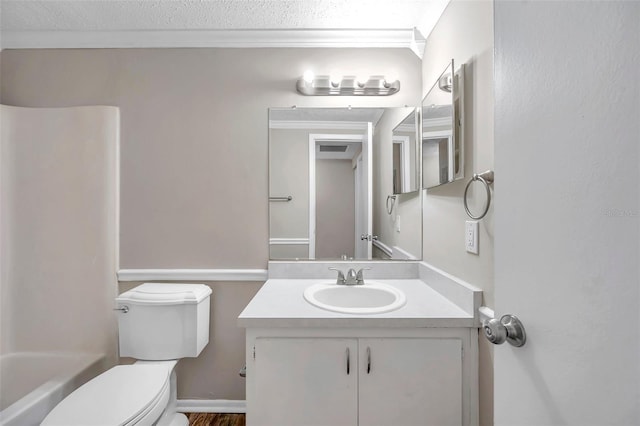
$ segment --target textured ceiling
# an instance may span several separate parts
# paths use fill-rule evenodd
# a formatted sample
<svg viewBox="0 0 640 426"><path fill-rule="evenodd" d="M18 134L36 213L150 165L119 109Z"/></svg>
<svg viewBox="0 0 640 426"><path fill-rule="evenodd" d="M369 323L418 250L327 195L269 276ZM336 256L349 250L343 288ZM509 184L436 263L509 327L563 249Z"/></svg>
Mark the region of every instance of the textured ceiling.
<svg viewBox="0 0 640 426"><path fill-rule="evenodd" d="M450 0L70 0L0 0L0 25L3 31L49 31L54 30L77 31L164 30L233 30L256 29L401 29L416 28L426 37Z"/></svg>

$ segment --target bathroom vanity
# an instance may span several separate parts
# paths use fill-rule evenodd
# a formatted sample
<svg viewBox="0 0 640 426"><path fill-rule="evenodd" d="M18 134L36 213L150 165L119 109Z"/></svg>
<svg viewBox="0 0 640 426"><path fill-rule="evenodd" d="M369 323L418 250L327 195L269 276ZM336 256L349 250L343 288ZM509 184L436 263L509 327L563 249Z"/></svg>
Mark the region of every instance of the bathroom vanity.
<svg viewBox="0 0 640 426"><path fill-rule="evenodd" d="M335 284L335 272L321 274L324 278L309 278L314 272L301 273L289 270L286 274L273 273L269 276L289 275L287 278L270 278L239 317L239 326L246 327L247 399L247 421L249 425L470 425L478 424L477 343L479 323L476 314L481 295L480 291L423 263L405 264L401 279L388 279L394 266L377 263L361 288L366 288L368 282L392 287L406 297L405 304L391 311L376 313L346 313L320 308L305 299L305 290L323 284ZM349 264L337 265L346 270ZM323 264L315 273L327 268Z"/></svg>

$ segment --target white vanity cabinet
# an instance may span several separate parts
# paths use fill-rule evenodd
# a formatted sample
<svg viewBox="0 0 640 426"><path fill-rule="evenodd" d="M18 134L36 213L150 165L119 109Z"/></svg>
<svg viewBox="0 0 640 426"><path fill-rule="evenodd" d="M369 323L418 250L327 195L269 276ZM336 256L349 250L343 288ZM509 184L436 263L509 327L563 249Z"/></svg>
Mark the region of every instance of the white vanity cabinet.
<svg viewBox="0 0 640 426"><path fill-rule="evenodd" d="M359 339L359 420L358 424L362 426L387 425L460 425L462 421L462 347L460 339L396 338L383 339Z"/></svg>
<svg viewBox="0 0 640 426"><path fill-rule="evenodd" d="M238 317L238 324L246 329L246 380L247 426L478 426L478 320L474 313L480 305L481 292L469 285L433 275L421 264L421 274L431 278L442 294L421 280L411 278L379 281L400 291L406 296L406 304L394 310L375 314L347 314L318 308L304 298L305 289L328 283L326 279L269 279ZM402 269L393 272L402 275Z"/></svg>
<svg viewBox="0 0 640 426"><path fill-rule="evenodd" d="M252 426L276 425L281 426L358 426L467 425L474 424L471 413L472 402L462 390L477 382L463 376L474 366L463 358L464 348L469 352L475 331L467 329L401 329L397 330L343 329L281 329L247 330L247 425Z"/></svg>
<svg viewBox="0 0 640 426"><path fill-rule="evenodd" d="M256 392L256 398L251 403L251 410L249 424L279 426L292 425L332 425L339 426L356 425L358 420L358 389L356 364L357 360L357 340L350 339L267 338L255 339L255 355L252 381Z"/></svg>

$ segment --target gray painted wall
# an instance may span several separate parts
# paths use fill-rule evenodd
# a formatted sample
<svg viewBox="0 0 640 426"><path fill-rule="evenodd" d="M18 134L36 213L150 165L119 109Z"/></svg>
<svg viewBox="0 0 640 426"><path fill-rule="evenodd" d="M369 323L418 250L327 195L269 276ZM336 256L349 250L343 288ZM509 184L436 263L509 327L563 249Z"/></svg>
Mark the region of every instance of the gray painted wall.
<svg viewBox="0 0 640 426"><path fill-rule="evenodd" d="M493 61L494 36L493 29L493 1L467 1L453 0L447 7L438 23L428 38L423 59L423 96L428 92L452 57L457 65L465 63L465 149L465 179L435 188L427 190L423 205L423 260L482 289L485 305L493 307L494 269L494 252L493 207L479 225L479 255L467 253L464 244L464 222L469 219L463 207L463 196L465 185L472 174L493 168L493 108L494 104ZM480 361L480 425L493 425L493 349L482 335L479 341ZM480 212L486 196L475 183L470 197L470 205L474 212ZM497 174L498 184L501 177Z"/></svg>
<svg viewBox="0 0 640 426"><path fill-rule="evenodd" d="M316 160L316 259L335 259L344 254L350 257L355 257L355 178L352 160Z"/></svg>
<svg viewBox="0 0 640 426"><path fill-rule="evenodd" d="M0 98L4 104L26 106L116 105L121 110L121 229L120 268L266 268L268 257L268 193L267 172L268 108L293 106L388 106L417 105L421 92L420 60L409 50L385 49L56 49L50 50L5 50L0 53ZM220 283L214 284L210 344L198 359L182 360L179 365L179 398L244 399L244 382L236 374L244 359L244 330L236 327L236 316L260 287L260 283ZM402 82L401 92L389 97L304 97L295 92L295 82L307 69L313 69L317 74L394 75ZM130 288L130 284L120 284L120 291Z"/></svg>

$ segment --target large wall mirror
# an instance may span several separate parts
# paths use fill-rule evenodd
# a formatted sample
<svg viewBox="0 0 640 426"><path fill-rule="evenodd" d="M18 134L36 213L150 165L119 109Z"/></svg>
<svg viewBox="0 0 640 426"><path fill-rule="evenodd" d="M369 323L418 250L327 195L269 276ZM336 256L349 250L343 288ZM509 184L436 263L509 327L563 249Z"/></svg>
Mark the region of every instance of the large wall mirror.
<svg viewBox="0 0 640 426"><path fill-rule="evenodd" d="M433 85L423 100L422 105L421 135L422 139L422 187L426 189L431 188L451 182L464 177L464 159L462 129L462 84L464 67L454 73L455 69L453 59L451 62Z"/></svg>
<svg viewBox="0 0 640 426"><path fill-rule="evenodd" d="M417 202L420 192L396 201L395 214L388 213L386 199L392 192L392 160L394 148L394 130L410 113L413 108L270 108L269 113L269 250L271 260L353 260L415 260L421 258L422 231L421 226L421 202ZM415 156L419 148L406 146L408 153ZM411 177L406 183L419 182L418 177ZM402 212L403 228L399 226L399 212ZM413 141L417 140L414 121Z"/></svg>

